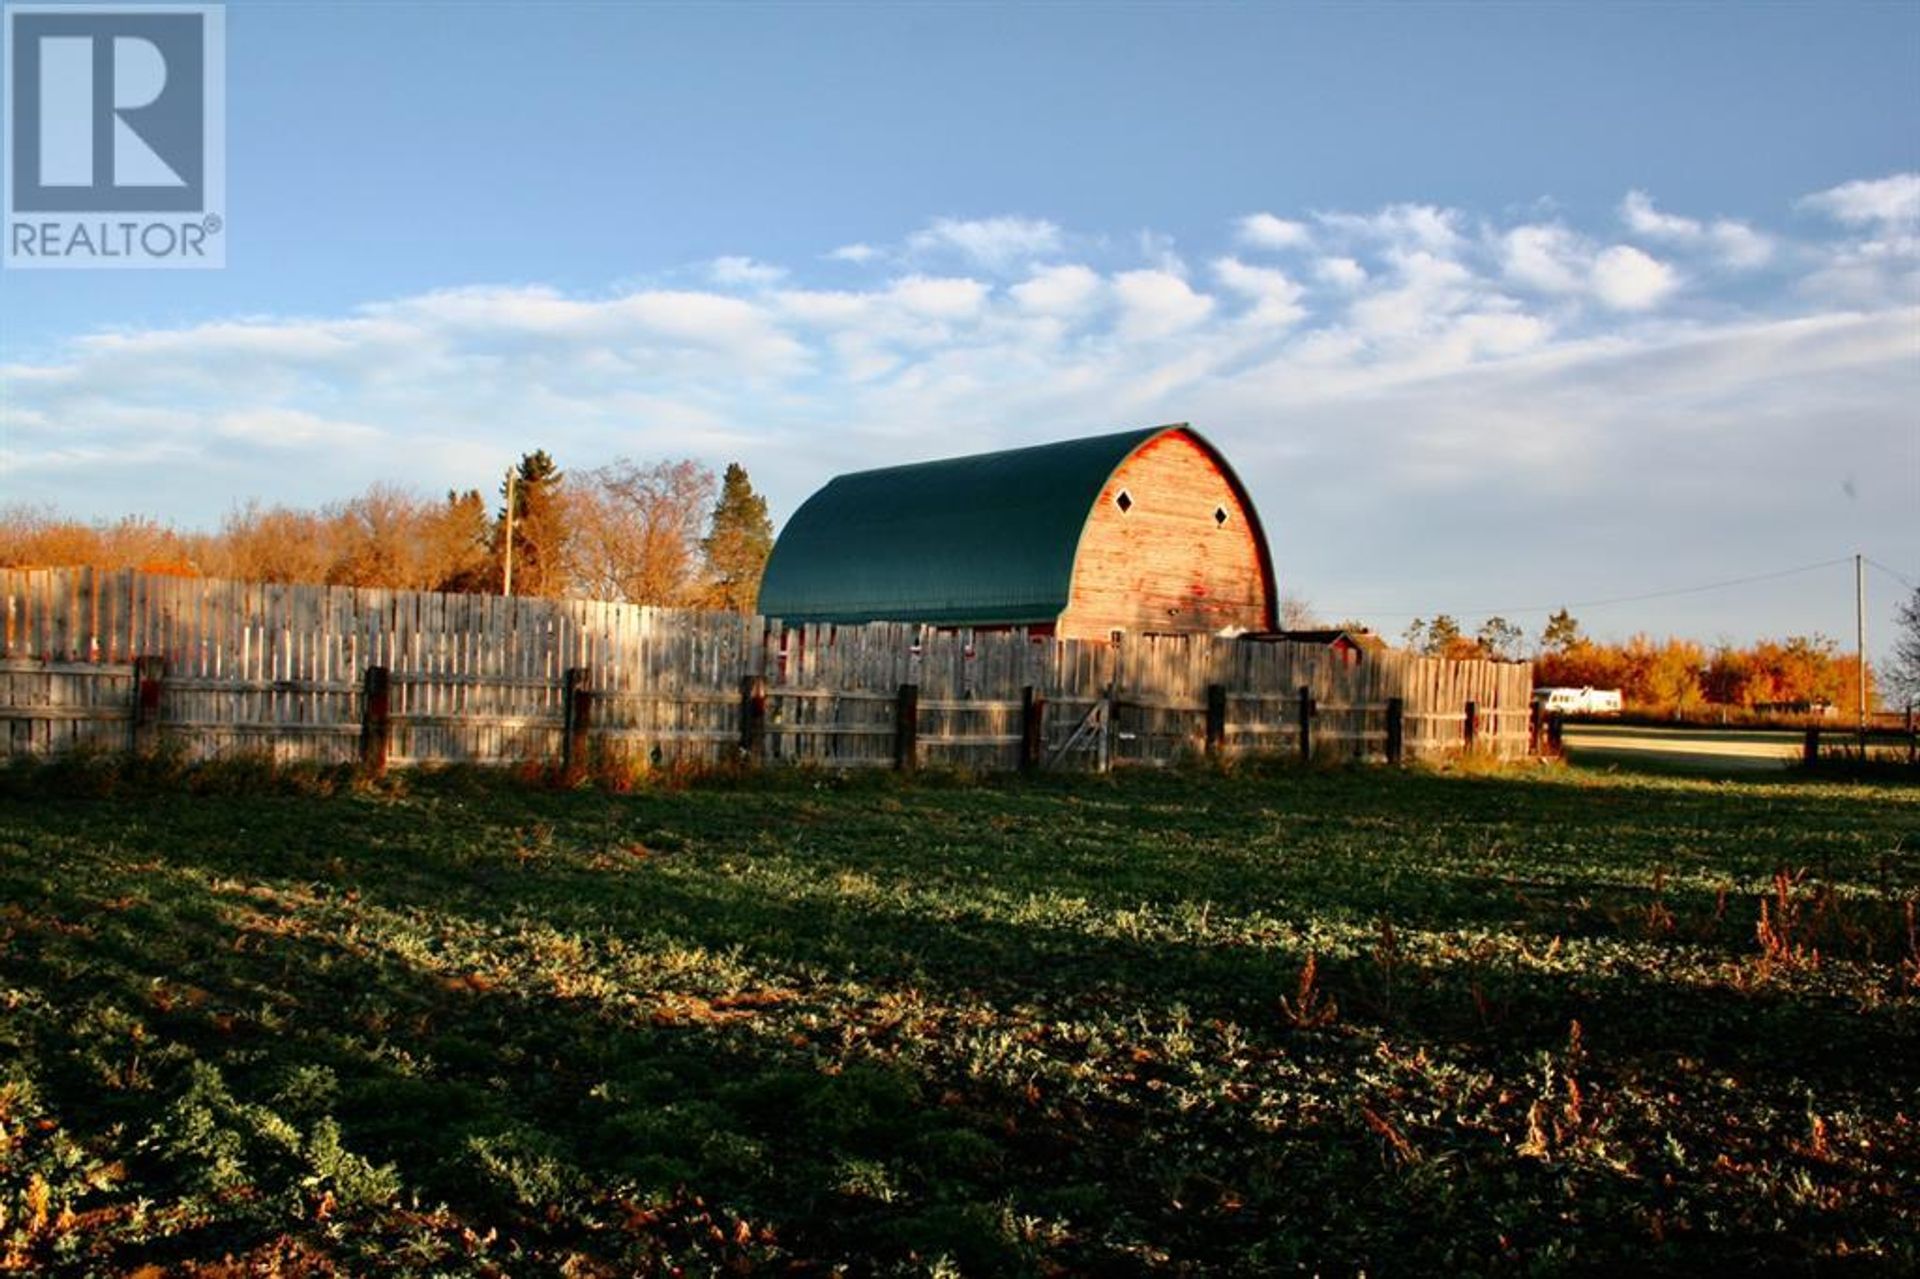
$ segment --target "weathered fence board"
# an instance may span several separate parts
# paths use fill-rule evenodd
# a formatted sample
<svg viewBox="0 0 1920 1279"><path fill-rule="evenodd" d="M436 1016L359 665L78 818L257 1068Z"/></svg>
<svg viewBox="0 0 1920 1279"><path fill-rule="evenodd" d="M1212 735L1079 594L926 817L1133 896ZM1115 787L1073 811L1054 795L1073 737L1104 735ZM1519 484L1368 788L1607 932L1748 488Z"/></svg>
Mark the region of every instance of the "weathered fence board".
<svg viewBox="0 0 1920 1279"><path fill-rule="evenodd" d="M1209 636L1132 637L1116 643L1031 637L1021 631L940 631L907 623L783 626L778 619L591 602L241 583L83 569L0 571L0 755L128 746L136 728L137 660L159 674L154 722L139 729L192 755L264 750L281 759L355 760L363 749L367 669L384 668L382 735L392 762L560 760L567 742L566 672L575 670L590 707L584 735L592 752L654 763L753 759L843 767L915 763L1012 770L1028 755L1061 767L1165 763L1209 750L1209 705L1215 706L1215 754L1274 753L1382 760L1397 746L1408 759L1470 748L1510 759L1529 749L1531 676L1524 664L1441 661L1388 651L1357 662L1324 647Z"/></svg>

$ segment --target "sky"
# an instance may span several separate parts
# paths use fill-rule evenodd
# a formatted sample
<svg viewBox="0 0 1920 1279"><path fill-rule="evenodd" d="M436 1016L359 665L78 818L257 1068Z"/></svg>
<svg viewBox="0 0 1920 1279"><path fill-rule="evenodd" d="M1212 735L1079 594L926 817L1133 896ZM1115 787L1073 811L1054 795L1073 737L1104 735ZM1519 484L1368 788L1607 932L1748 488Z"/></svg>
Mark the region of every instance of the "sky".
<svg viewBox="0 0 1920 1279"><path fill-rule="evenodd" d="M425 491L494 486L511 460L536 447L581 470L621 457L743 463L779 521L836 472L1170 422L1189 422L1229 456L1260 508L1283 591L1397 634L1413 616L1502 614L1536 633L1548 609L1569 605L1590 632L1736 640L1816 631L1853 642L1854 554L1868 556L1870 642L1883 649L1896 600L1920 579L1920 5L755 5L234 3L227 6L228 266L210 271L10 271L0 275L0 503L28 502L89 519L136 513L204 528L247 500L315 506L394 479Z"/></svg>

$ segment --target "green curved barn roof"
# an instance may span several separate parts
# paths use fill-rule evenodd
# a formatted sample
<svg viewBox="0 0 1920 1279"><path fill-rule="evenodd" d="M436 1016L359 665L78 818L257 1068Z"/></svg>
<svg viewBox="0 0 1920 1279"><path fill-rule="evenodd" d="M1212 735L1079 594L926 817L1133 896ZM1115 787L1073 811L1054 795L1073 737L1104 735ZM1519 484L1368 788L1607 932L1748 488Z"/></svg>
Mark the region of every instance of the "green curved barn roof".
<svg viewBox="0 0 1920 1279"><path fill-rule="evenodd" d="M1214 451L1183 423L838 476L808 499L792 516L773 549L761 583L758 610L788 622L855 623L880 619L945 625L1053 623L1067 607L1079 539L1094 503L1114 470L1140 447L1163 433L1183 431Z"/></svg>

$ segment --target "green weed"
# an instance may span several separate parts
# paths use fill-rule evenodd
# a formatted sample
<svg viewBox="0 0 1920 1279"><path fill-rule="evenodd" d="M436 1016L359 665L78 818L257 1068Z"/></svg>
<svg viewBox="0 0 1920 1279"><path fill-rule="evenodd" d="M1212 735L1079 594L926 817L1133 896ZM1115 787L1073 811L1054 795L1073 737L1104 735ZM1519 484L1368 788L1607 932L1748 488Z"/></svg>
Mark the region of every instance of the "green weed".
<svg viewBox="0 0 1920 1279"><path fill-rule="evenodd" d="M0 1267L51 1273L501 1274L834 1273L956 1274L1588 1271L1915 1265L1920 1171L1911 1099L1920 1088L1919 798L1909 787L1628 778L1558 768L1324 769L1256 762L1079 779L611 770L580 780L452 768L371 781L347 771L85 757L0 771Z"/></svg>

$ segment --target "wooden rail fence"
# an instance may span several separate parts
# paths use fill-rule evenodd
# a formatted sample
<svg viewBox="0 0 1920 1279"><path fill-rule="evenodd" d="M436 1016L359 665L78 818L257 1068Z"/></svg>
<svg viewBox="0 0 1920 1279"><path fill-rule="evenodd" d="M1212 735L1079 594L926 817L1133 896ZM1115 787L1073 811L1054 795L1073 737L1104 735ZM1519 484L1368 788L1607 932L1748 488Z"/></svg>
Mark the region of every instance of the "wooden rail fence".
<svg viewBox="0 0 1920 1279"><path fill-rule="evenodd" d="M1112 644L894 624L784 627L778 619L591 602L245 583L74 569L0 571L0 755L43 754L81 747L154 749L163 743L196 757L251 750L290 760L414 764L630 757L655 762L748 760L839 767L939 764L996 769L1163 763L1191 754L1282 753L1324 759L1407 760L1466 750L1512 759L1531 750L1530 669L1517 663L1452 662L1381 652L1352 665L1322 646L1203 636L1125 638Z"/></svg>

